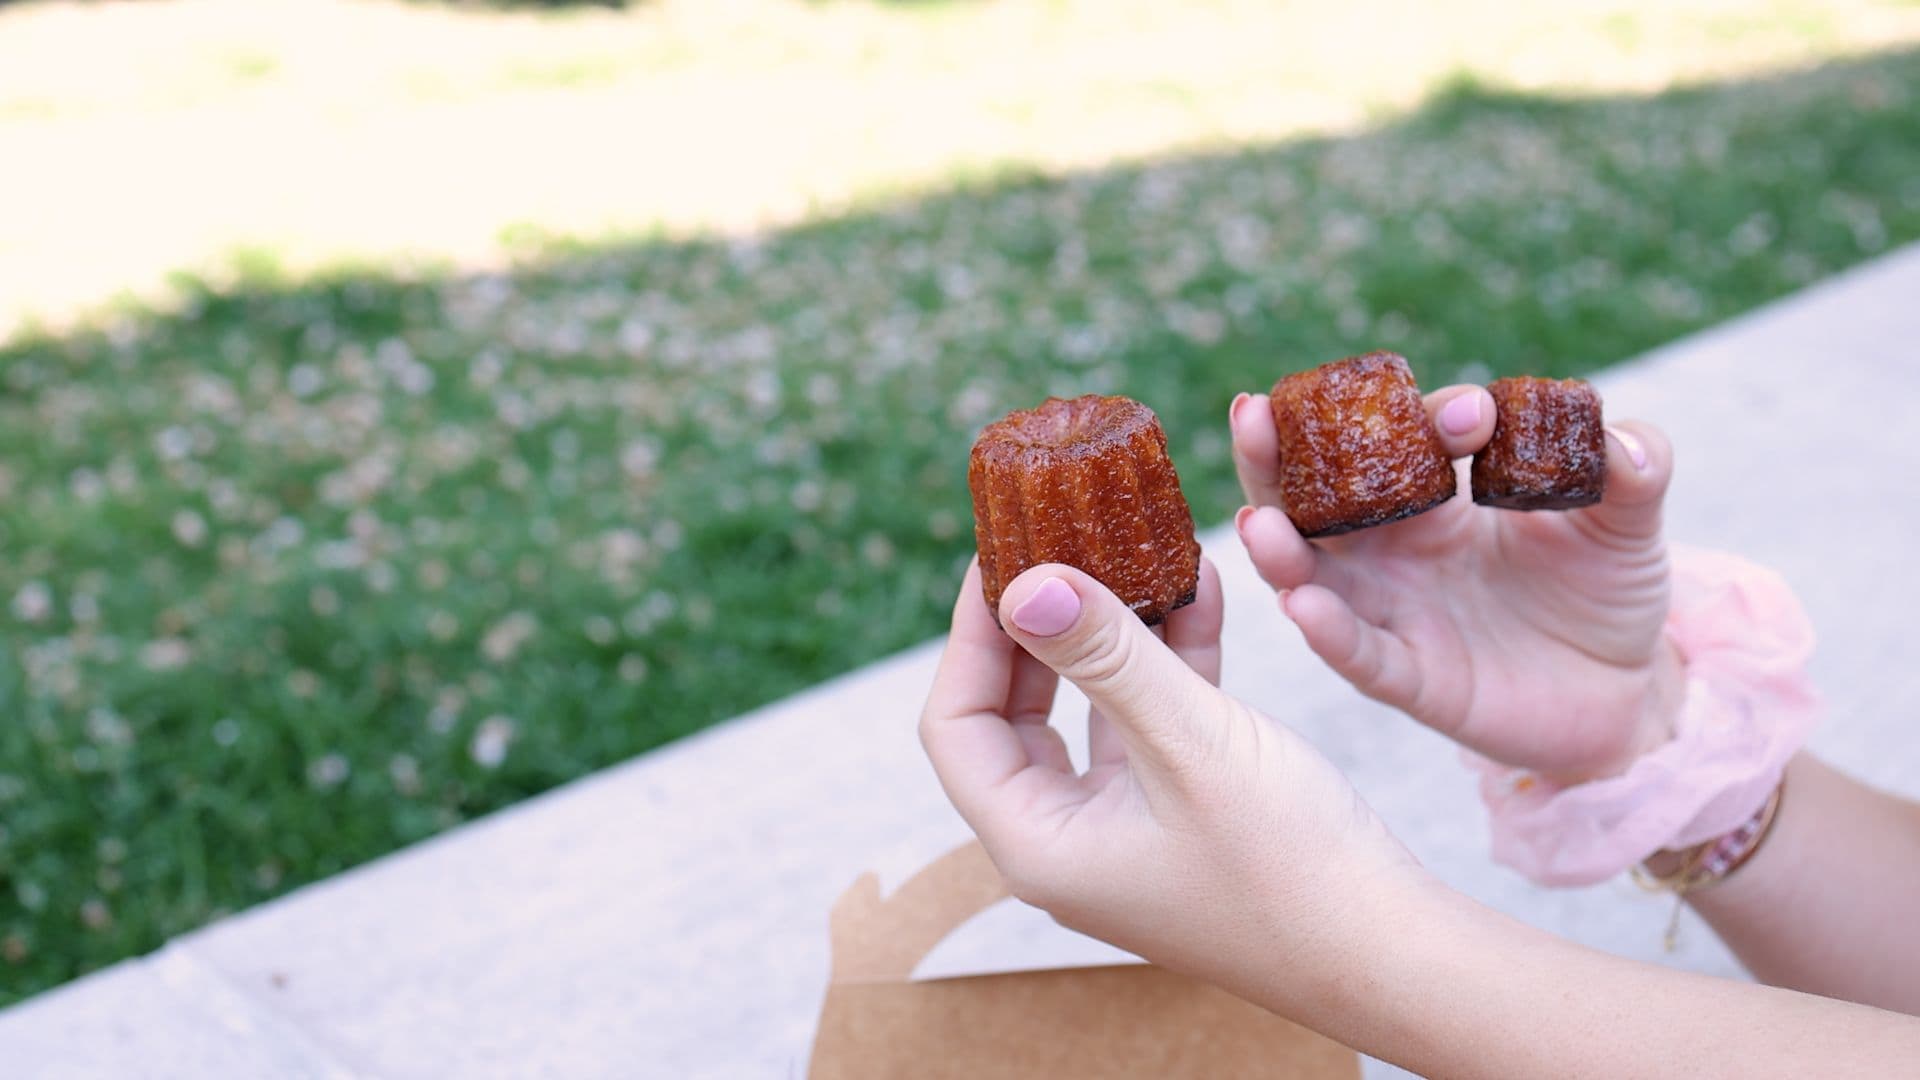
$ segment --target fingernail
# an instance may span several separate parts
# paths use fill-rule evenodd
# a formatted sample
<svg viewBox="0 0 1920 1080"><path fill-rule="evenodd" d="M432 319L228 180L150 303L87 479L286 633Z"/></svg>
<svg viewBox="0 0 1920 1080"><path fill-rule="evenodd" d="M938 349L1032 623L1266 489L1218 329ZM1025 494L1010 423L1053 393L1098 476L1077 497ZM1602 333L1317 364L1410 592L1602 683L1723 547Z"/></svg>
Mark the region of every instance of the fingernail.
<svg viewBox="0 0 1920 1080"><path fill-rule="evenodd" d="M1049 637L1065 631L1075 622L1081 609L1081 601L1073 589L1062 579L1050 578L1011 613L1011 618L1016 627L1029 634L1039 637Z"/></svg>
<svg viewBox="0 0 1920 1080"><path fill-rule="evenodd" d="M1645 448L1639 439L1623 430L1611 427L1606 429L1621 443L1634 467L1638 469L1644 469L1647 463Z"/></svg>
<svg viewBox="0 0 1920 1080"><path fill-rule="evenodd" d="M1255 511L1254 506L1248 505L1240 508L1234 516L1233 523L1237 533L1243 536L1246 522Z"/></svg>
<svg viewBox="0 0 1920 1080"><path fill-rule="evenodd" d="M1236 395L1230 406L1229 414L1230 427L1237 431L1241 424L1241 411L1245 403L1251 399L1249 394L1243 392Z"/></svg>
<svg viewBox="0 0 1920 1080"><path fill-rule="evenodd" d="M1474 392L1466 392L1457 396L1445 404L1439 414L1440 425L1445 432L1452 435L1462 435L1470 433L1479 425L1481 418L1481 396Z"/></svg>

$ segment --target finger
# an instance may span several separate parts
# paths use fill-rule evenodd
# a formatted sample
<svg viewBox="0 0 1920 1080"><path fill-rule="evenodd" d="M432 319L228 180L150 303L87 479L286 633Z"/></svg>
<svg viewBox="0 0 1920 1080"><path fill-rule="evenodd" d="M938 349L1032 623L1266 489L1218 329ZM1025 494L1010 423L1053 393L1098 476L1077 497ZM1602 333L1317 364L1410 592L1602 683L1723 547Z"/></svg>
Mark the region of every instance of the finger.
<svg viewBox="0 0 1920 1080"><path fill-rule="evenodd" d="M995 623L982 591L978 557L970 563L955 601L948 639L929 694L928 710L944 715L988 713L1005 718L1012 690L1015 660L1022 651Z"/></svg>
<svg viewBox="0 0 1920 1080"><path fill-rule="evenodd" d="M1217 570L1209 559L1202 557L1193 601L1169 614L1163 624L1151 631L1191 668L1215 686L1219 686L1221 671L1221 636L1224 612L1224 596ZM1094 766L1118 763L1125 760L1124 743L1119 734L1097 708L1091 708L1088 721L1089 761Z"/></svg>
<svg viewBox="0 0 1920 1080"><path fill-rule="evenodd" d="M1289 592L1282 601L1283 610L1300 629L1310 649L1365 696L1410 712L1419 692L1419 673L1413 658L1399 638L1360 619L1343 598L1327 588L1309 585Z"/></svg>
<svg viewBox="0 0 1920 1080"><path fill-rule="evenodd" d="M1149 630L1193 669L1215 686L1219 685L1221 662L1221 632L1224 610L1224 598L1217 571L1211 561L1202 556L1193 601L1169 614L1164 623ZM1089 710L1089 760L1094 767L1125 761L1124 743L1119 733L1096 707Z"/></svg>
<svg viewBox="0 0 1920 1080"><path fill-rule="evenodd" d="M1004 714L1011 696L1019 646L998 628L983 599L977 563L968 570L955 605L950 635L919 723L921 742L950 801L974 829L983 836L1010 816L1006 790L1017 777L1027 776L1039 787L1070 784L1070 774L1042 765L1037 769L1031 738L1019 732L1036 730L1033 724L1012 725Z"/></svg>
<svg viewBox="0 0 1920 1080"><path fill-rule="evenodd" d="M1584 521L1620 539L1639 540L1659 535L1664 498L1672 477L1674 460L1670 442L1657 427L1641 421L1628 420L1607 426L1605 489L1601 503L1576 511Z"/></svg>
<svg viewBox="0 0 1920 1080"><path fill-rule="evenodd" d="M1331 554L1301 536L1283 512L1274 507L1243 508L1235 517L1236 530L1259 577L1278 592L1310 583L1319 584L1352 598L1361 581L1337 554Z"/></svg>
<svg viewBox="0 0 1920 1080"><path fill-rule="evenodd" d="M1484 447L1493 435L1496 419L1495 404L1485 387L1469 384L1460 384L1439 389L1425 396L1424 401L1428 414L1450 457L1458 458L1474 454Z"/></svg>
<svg viewBox="0 0 1920 1080"><path fill-rule="evenodd" d="M1048 723L1057 694L1058 675L1007 638L1008 644L1013 647L1012 669L1004 716L1012 724L1044 725Z"/></svg>
<svg viewBox="0 0 1920 1080"><path fill-rule="evenodd" d="M1129 760L1138 763L1144 755L1172 767L1199 739L1194 725L1204 723L1222 703L1218 691L1161 641L1111 592L1084 572L1059 564L1046 564L1024 572L1006 587L1001 604L1002 621L1011 637L1063 677L1073 682L1121 735Z"/></svg>
<svg viewBox="0 0 1920 1080"><path fill-rule="evenodd" d="M1211 561L1203 557L1200 562L1199 575L1193 602L1170 613L1164 623L1164 640L1171 651L1210 683L1218 687L1221 675L1221 638L1224 614L1224 597L1218 573Z"/></svg>
<svg viewBox="0 0 1920 1080"><path fill-rule="evenodd" d="M1235 529L1257 573L1272 588L1279 590L1289 589L1312 581L1319 567L1321 553L1300 534L1282 510L1273 506L1247 506L1236 513L1234 520Z"/></svg>
<svg viewBox="0 0 1920 1080"><path fill-rule="evenodd" d="M1119 764L1126 760L1124 739L1114 725L1104 717L1098 708L1090 708L1088 719L1088 749L1090 769Z"/></svg>
<svg viewBox="0 0 1920 1080"><path fill-rule="evenodd" d="M1249 504L1256 506L1281 506L1279 439L1268 396L1242 393L1236 396L1230 407L1229 417L1233 460L1242 489Z"/></svg>
<svg viewBox="0 0 1920 1080"><path fill-rule="evenodd" d="M1073 766L1064 738L1049 722L1058 686L1058 675L1028 653L1016 647L1010 691L1004 715L1024 744L1033 765L1071 775Z"/></svg>

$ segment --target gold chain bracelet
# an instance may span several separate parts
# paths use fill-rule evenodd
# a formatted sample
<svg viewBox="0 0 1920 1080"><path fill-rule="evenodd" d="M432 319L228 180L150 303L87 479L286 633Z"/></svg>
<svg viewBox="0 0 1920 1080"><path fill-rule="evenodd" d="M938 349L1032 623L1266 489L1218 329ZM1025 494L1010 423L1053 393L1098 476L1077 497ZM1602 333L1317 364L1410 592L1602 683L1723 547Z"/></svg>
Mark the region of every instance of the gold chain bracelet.
<svg viewBox="0 0 1920 1080"><path fill-rule="evenodd" d="M1657 876L1642 863L1632 867L1633 880L1643 888L1653 892L1672 893L1676 899L1664 936L1666 952L1676 949L1680 912L1687 895L1725 880L1749 861L1769 834L1778 813L1784 789L1784 779L1751 818L1727 834L1672 854L1681 856L1680 866L1668 873Z"/></svg>

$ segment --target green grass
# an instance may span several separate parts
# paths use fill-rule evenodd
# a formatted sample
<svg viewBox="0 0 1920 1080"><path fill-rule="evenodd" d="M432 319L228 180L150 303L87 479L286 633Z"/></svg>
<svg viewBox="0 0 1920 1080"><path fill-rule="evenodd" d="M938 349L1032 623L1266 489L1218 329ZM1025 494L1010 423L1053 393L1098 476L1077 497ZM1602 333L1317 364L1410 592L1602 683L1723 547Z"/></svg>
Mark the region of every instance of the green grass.
<svg viewBox="0 0 1920 1080"><path fill-rule="evenodd" d="M1546 100L1458 83L1418 113L1370 133L1049 179L1004 177L747 241L556 245L507 275L400 278L367 274L196 292L178 313L120 313L83 332L20 342L0 354L0 1003L15 999L253 903L687 733L938 632L970 540L963 456L979 425L1050 393L1127 392L1160 410L1199 518L1219 521L1236 506L1222 415L1232 392L1266 387L1280 372L1380 345L1409 354L1426 385L1504 372L1585 372L1749 308L1920 234L1920 53L1903 52L1808 73L1633 99Z"/></svg>

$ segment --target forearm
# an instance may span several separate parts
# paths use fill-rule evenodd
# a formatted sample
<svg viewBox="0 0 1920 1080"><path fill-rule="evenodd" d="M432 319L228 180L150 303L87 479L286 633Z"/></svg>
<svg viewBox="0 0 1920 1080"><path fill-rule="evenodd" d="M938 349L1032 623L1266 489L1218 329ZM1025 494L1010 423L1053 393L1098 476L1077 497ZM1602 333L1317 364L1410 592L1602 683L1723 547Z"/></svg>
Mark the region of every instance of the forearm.
<svg viewBox="0 0 1920 1080"><path fill-rule="evenodd" d="M1279 995L1267 1003L1368 1054L1437 1077L1737 1076L1890 1075L1920 1059L1920 1019L1794 992L1677 971L1609 956L1535 930L1453 893L1442 893L1388 922L1364 962L1311 996Z"/></svg>
<svg viewBox="0 0 1920 1080"><path fill-rule="evenodd" d="M1688 900L1757 978L1768 983L1920 1015L1920 927L1914 919L1920 908L1920 807L1864 786L1803 753L1790 762L1778 816L1771 832L1749 862L1727 880L1691 894Z"/></svg>

